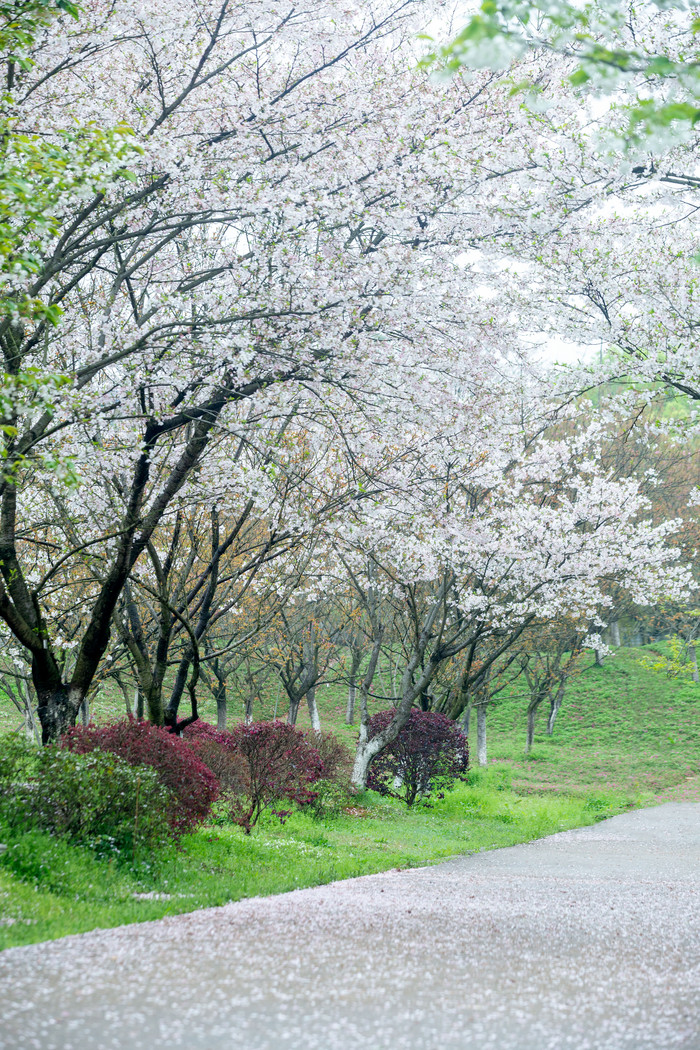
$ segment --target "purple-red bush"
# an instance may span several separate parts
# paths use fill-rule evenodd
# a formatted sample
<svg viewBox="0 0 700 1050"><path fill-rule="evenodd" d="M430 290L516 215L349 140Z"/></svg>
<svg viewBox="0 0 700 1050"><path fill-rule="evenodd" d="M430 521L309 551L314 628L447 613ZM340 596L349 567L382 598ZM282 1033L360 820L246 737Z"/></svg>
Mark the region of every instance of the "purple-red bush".
<svg viewBox="0 0 700 1050"><path fill-rule="evenodd" d="M236 725L230 733L236 750L243 760L246 774L245 790L231 794L231 817L246 833L250 832L264 810L286 800L303 806L313 804L316 794L310 786L323 776L323 765L318 751L300 730L281 721L269 721Z"/></svg>
<svg viewBox="0 0 700 1050"><path fill-rule="evenodd" d="M347 746L331 732L324 732L311 735L307 737L314 748L318 751L323 767L323 780L333 783L343 788L348 788L352 770L353 758Z"/></svg>
<svg viewBox="0 0 700 1050"><path fill-rule="evenodd" d="M443 792L453 786L455 780L464 779L468 766L468 740L453 721L441 714L413 709L405 726L401 729L397 738L380 752L372 761L367 778L367 786L383 795L398 798L411 807L417 799L426 800L433 791ZM369 723L369 739L390 725L396 710L386 710L372 716Z"/></svg>
<svg viewBox="0 0 700 1050"><path fill-rule="evenodd" d="M194 752L197 756L212 772L216 778L222 795L239 795L245 793L247 785L247 765L237 746L237 742L230 732L220 730L211 724L198 720L185 728L182 739Z"/></svg>
<svg viewBox="0 0 700 1050"><path fill-rule="evenodd" d="M161 782L172 794L176 806L169 820L175 833L179 834L192 830L206 819L220 790L215 775L183 740L163 729L145 721L131 718L100 726L75 726L62 737L62 746L74 752L84 754L97 749L117 755L133 766L149 766L155 770Z"/></svg>

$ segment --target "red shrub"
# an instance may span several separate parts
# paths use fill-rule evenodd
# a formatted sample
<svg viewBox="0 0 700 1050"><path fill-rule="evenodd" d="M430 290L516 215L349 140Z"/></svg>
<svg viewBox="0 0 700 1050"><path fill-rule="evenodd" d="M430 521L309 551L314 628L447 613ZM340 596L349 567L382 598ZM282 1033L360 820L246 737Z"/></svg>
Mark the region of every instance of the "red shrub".
<svg viewBox="0 0 700 1050"><path fill-rule="evenodd" d="M117 755L133 766L144 765L155 769L161 782L173 795L176 807L170 823L177 834L192 830L208 817L212 804L219 794L219 787L215 776L184 741L164 729L131 717L127 720L100 726L77 726L69 730L62 739L62 746L78 753L86 753L97 749Z"/></svg>
<svg viewBox="0 0 700 1050"><path fill-rule="evenodd" d="M231 817L248 834L264 810L286 799L304 806L313 803L317 794L309 786L323 776L323 764L317 750L301 731L281 721L270 721L236 725L230 734L237 752L243 759L246 777L244 790L232 796ZM281 818L287 814L277 811Z"/></svg>
<svg viewBox="0 0 700 1050"><path fill-rule="evenodd" d="M466 737L454 722L442 714L413 709L407 723L400 731L398 737L378 754L372 761L367 780L367 786L383 795L402 799L409 807L418 799L425 800L435 790L442 792L450 788L456 779L462 779L468 768L468 745ZM395 715L395 710L386 710L373 715L369 723L369 738L373 737L387 727Z"/></svg>
<svg viewBox="0 0 700 1050"><path fill-rule="evenodd" d="M235 751L235 744L232 735L229 731L219 729L213 725L199 719L195 722L190 724L185 728L181 739L187 744L195 749L205 742L214 742L228 750Z"/></svg>
<svg viewBox="0 0 700 1050"><path fill-rule="evenodd" d="M223 795L239 795L245 792L247 784L247 769L245 761L238 750L236 741L230 732L220 730L208 723L199 720L185 728L182 739L215 776Z"/></svg>
<svg viewBox="0 0 700 1050"><path fill-rule="evenodd" d="M323 765L323 779L345 788L349 785L353 762L353 757L347 746L331 732L324 732L306 736L310 743L318 752Z"/></svg>

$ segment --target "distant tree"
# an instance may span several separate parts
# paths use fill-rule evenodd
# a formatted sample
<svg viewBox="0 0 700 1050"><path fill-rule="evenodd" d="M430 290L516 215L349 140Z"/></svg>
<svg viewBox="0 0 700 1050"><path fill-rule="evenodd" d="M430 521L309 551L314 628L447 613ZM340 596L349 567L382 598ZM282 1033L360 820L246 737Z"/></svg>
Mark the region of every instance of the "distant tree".
<svg viewBox="0 0 700 1050"><path fill-rule="evenodd" d="M547 735L552 736L556 719L562 704L567 683L574 675L580 672L585 656L581 647L587 632L575 623L559 623L525 635L523 639L524 645L519 658L520 668L529 692L527 710L527 728L525 752L529 754L533 745L537 713L542 703L549 702L549 713L547 723Z"/></svg>

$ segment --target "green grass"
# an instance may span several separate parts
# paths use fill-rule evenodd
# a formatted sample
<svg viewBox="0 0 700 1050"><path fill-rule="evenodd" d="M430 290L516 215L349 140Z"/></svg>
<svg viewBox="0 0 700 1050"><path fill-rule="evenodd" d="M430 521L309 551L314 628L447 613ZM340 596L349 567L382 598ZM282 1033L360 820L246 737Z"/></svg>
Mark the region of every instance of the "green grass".
<svg viewBox="0 0 700 1050"><path fill-rule="evenodd" d="M44 836L36 836L9 857L9 850L0 859L0 947L23 944L92 929L155 918L251 896L265 895L369 873L432 863L451 855L506 846L591 822L630 808L672 798L700 800L700 687L642 667L640 650L621 650L600 668L591 667L570 684L552 739L545 735L546 711L542 709L532 755L524 757L525 702L519 682L488 711L489 765L429 809L408 809L367 792L345 814L321 820L296 812L283 827L268 817L247 838L237 827L212 825L184 839L179 850L162 857L157 870L129 872ZM352 745L356 730L344 725L344 687L339 684L318 690L322 723ZM115 697L105 697L96 711L98 719L122 714ZM274 693L256 716L271 717L274 712ZM214 721L213 704L203 703L203 718ZM153 893L167 894L165 899L140 899L134 894ZM299 725L309 726L305 709Z"/></svg>
<svg viewBox="0 0 700 1050"><path fill-rule="evenodd" d="M695 781L700 773L700 687L690 681L681 681L644 668L640 661L644 650L624 648L606 660L601 668L590 666L581 676L571 681L551 739L546 734L547 711L542 708L532 754L524 757L524 699L517 697L517 684L512 691L516 696L503 696L487 714L490 758L512 765L516 790L581 794L600 789L643 798L649 804L690 780Z"/></svg>
<svg viewBox="0 0 700 1050"><path fill-rule="evenodd" d="M595 821L625 808L627 800L609 794L596 799L520 796L508 787L507 770L479 771L430 809L407 810L405 806L369 793L357 799L350 813L322 820L296 812L283 827L271 817L264 820L249 837L232 825L208 826L185 838L179 849L161 859L157 871L125 872L78 849L35 832L15 849L11 840L0 865L0 948L20 945L93 929L146 920L253 896L272 894L394 868L406 868L432 863L450 856L510 845ZM135 894L153 892L168 895L167 899L139 899Z"/></svg>

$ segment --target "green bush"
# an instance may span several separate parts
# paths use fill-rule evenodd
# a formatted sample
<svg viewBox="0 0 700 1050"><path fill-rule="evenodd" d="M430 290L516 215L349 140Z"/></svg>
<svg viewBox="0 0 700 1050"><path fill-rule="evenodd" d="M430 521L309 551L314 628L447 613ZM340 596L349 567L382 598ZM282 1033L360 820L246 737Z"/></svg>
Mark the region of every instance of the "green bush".
<svg viewBox="0 0 700 1050"><path fill-rule="evenodd" d="M315 783L314 789L317 794L312 806L312 815L319 820L336 818L342 815L343 811L356 802L356 792L350 786L336 780L323 778Z"/></svg>
<svg viewBox="0 0 700 1050"><path fill-rule="evenodd" d="M16 784L30 779L36 768L38 758L40 753L39 749L31 745L22 737L14 735L4 735L0 740L0 811L14 792Z"/></svg>
<svg viewBox="0 0 700 1050"><path fill-rule="evenodd" d="M94 873L95 861L87 851L81 851L64 839L56 838L42 831L31 829L18 833L6 826L0 825L0 837L7 848L0 854L0 865L22 880L36 885L47 891L60 894L70 892Z"/></svg>
<svg viewBox="0 0 700 1050"><path fill-rule="evenodd" d="M150 852L165 844L172 835L168 819L172 803L170 794L160 783L157 772L149 767L133 766L112 754L95 750L87 754L79 754L53 747L28 752L13 741L3 748L0 766L0 815L13 830L38 829L88 847L99 855L120 854L132 859L146 851Z"/></svg>

